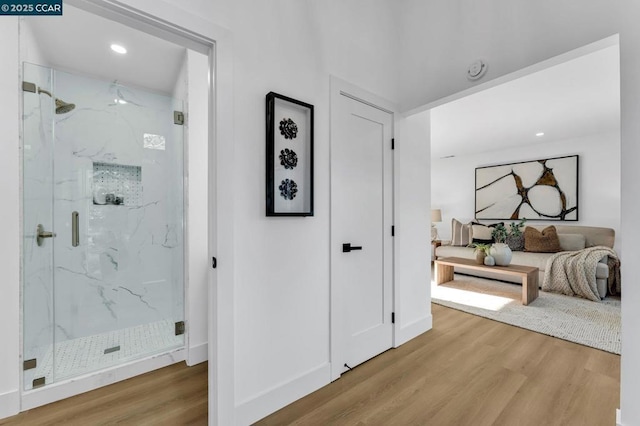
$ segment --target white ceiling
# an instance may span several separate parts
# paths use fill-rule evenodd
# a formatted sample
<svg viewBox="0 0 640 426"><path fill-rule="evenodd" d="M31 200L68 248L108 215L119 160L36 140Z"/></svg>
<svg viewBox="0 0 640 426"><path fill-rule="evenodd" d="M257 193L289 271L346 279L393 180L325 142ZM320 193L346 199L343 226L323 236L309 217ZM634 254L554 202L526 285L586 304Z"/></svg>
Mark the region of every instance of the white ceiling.
<svg viewBox="0 0 640 426"><path fill-rule="evenodd" d="M504 84L437 107L431 110L431 150L433 159L454 155L459 156L514 147L581 137L592 134L618 131L620 126L619 59L619 47L615 45ZM545 132L544 137L535 137L537 132Z"/></svg>
<svg viewBox="0 0 640 426"><path fill-rule="evenodd" d="M49 66L61 70L80 73L109 81L116 80L120 83L141 87L171 95L185 56L185 48L140 31L65 4L63 17L26 17L25 22L32 30L42 53ZM114 52L109 48L112 43L122 44L129 52L123 56Z"/></svg>
<svg viewBox="0 0 640 426"><path fill-rule="evenodd" d="M619 83L619 46L612 46L510 82L431 109L431 146L433 159L453 155L458 156L513 147L573 138L618 130L620 118ZM185 54L185 48L142 32L66 5L63 16L54 18L26 17L25 21L33 31L42 52L50 66L62 70L81 73L103 79L146 88L167 94L173 91ZM115 54L109 47L112 43L121 44L129 50L126 55ZM545 132L545 137L535 137L536 132Z"/></svg>

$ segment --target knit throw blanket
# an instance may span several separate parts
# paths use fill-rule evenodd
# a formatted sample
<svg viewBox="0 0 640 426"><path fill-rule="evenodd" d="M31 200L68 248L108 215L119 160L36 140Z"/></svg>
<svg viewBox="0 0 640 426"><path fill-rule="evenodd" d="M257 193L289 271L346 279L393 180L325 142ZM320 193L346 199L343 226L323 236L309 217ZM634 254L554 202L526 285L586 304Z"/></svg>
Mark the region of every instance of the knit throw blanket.
<svg viewBox="0 0 640 426"><path fill-rule="evenodd" d="M596 283L596 264L605 256L609 256L610 278L608 286L611 293L619 292L620 287L619 278L619 260L615 252L610 248L603 246L596 246L577 251L561 252L552 255L547 261L542 290L573 296L578 296L595 301L600 301Z"/></svg>

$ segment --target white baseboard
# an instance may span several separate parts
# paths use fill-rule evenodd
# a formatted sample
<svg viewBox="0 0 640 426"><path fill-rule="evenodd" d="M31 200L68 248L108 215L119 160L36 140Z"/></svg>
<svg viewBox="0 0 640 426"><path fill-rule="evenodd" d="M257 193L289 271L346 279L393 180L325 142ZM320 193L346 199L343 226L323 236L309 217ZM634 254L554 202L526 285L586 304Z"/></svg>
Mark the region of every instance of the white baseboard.
<svg viewBox="0 0 640 426"><path fill-rule="evenodd" d="M185 360L186 350L182 348L170 353L161 354L126 364L113 367L106 370L85 375L62 382L49 385L23 393L21 411L27 410L83 393L108 385L142 374Z"/></svg>
<svg viewBox="0 0 640 426"><path fill-rule="evenodd" d="M330 383L330 363L326 363L307 372L291 380L276 386L253 397L239 404L236 408L236 424L241 425L250 425L285 406L305 396Z"/></svg>
<svg viewBox="0 0 640 426"><path fill-rule="evenodd" d="M193 346L188 349L187 364L189 366L193 366L208 360L208 343L203 343L198 345Z"/></svg>
<svg viewBox="0 0 640 426"><path fill-rule="evenodd" d="M412 339L418 336L431 329L432 329L432 316L430 313L429 315L411 323L397 329L396 332L394 342L394 347L398 347Z"/></svg>
<svg viewBox="0 0 640 426"><path fill-rule="evenodd" d="M616 426L623 426L621 420L621 413L620 409L616 409Z"/></svg>
<svg viewBox="0 0 640 426"><path fill-rule="evenodd" d="M19 413L20 409L20 394L19 390L12 391L0 394L0 419L8 417L13 416Z"/></svg>

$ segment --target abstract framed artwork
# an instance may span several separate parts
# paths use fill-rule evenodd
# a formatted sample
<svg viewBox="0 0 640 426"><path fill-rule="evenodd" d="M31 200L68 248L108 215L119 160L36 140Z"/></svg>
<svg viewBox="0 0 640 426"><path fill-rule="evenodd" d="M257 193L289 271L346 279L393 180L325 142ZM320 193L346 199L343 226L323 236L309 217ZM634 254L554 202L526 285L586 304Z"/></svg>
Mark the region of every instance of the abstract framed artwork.
<svg viewBox="0 0 640 426"><path fill-rule="evenodd" d="M270 91L266 96L266 216L313 216L313 144L314 106Z"/></svg>
<svg viewBox="0 0 640 426"><path fill-rule="evenodd" d="M578 221L578 203L579 155L569 156L475 168L475 219L500 220L513 220L525 218L529 220Z"/></svg>

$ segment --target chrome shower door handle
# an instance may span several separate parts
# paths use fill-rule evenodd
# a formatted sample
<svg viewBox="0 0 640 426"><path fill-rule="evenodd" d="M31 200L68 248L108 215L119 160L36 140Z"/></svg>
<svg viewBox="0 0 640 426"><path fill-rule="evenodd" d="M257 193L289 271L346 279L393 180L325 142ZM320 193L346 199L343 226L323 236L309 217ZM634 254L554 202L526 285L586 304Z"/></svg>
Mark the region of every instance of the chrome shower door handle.
<svg viewBox="0 0 640 426"><path fill-rule="evenodd" d="M56 234L52 232L46 231L44 231L44 228L42 224L38 224L37 226L36 241L38 246L42 246L44 242L43 240L46 238L52 238L56 236Z"/></svg>
<svg viewBox="0 0 640 426"><path fill-rule="evenodd" d="M75 247L79 246L79 214L77 211L73 211L75 212L72 212L72 240L71 242L73 247Z"/></svg>

